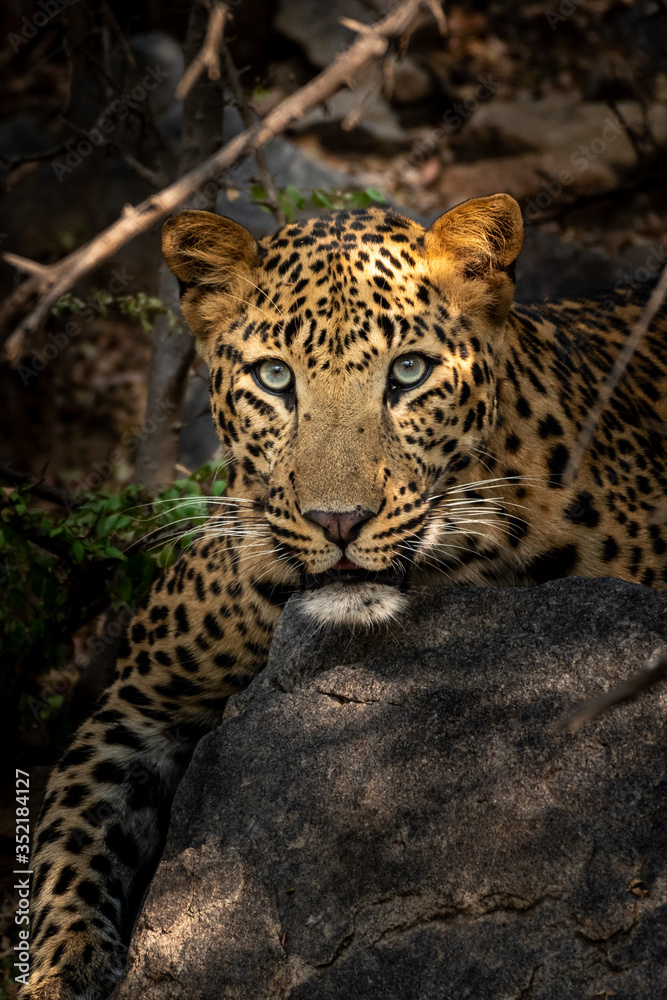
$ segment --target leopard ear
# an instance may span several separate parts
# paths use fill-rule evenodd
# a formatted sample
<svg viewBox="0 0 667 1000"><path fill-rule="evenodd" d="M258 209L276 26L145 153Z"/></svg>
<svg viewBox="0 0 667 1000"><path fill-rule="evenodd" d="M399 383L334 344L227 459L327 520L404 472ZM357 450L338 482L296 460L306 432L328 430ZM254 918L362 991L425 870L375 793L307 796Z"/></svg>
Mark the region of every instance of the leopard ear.
<svg viewBox="0 0 667 1000"><path fill-rule="evenodd" d="M247 230L232 220L209 212L186 210L165 221L162 232L162 251L166 263L179 282L182 310L194 334L203 340L207 338L213 326L232 318L239 310L255 284L253 278L258 259L258 249L255 240Z"/></svg>
<svg viewBox="0 0 667 1000"><path fill-rule="evenodd" d="M520 208L515 199L506 194L501 193L487 197L469 200L457 206L438 218L432 225L425 235L426 256L432 260L442 260L465 277L483 277L499 271L507 271L515 261L523 244L523 227Z"/></svg>

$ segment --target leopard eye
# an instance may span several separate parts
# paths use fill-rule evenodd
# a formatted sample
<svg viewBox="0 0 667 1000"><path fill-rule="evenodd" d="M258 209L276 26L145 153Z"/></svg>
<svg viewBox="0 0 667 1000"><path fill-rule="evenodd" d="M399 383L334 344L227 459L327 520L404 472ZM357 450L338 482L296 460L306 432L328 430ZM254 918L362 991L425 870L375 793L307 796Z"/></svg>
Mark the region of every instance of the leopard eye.
<svg viewBox="0 0 667 1000"><path fill-rule="evenodd" d="M257 364L254 369L254 373L257 380L261 387L273 393L285 393L292 389L294 384L294 377L290 367L279 359L268 359Z"/></svg>
<svg viewBox="0 0 667 1000"><path fill-rule="evenodd" d="M422 355L415 353L403 355L394 361L390 370L390 378L394 385L402 389L409 389L417 386L427 377L431 369L431 363Z"/></svg>

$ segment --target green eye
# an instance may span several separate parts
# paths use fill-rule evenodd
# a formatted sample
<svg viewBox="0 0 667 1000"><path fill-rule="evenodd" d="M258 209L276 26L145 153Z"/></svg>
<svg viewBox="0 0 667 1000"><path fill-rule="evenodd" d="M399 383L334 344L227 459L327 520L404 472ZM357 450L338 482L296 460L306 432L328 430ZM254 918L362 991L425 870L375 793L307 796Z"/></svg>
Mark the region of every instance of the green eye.
<svg viewBox="0 0 667 1000"><path fill-rule="evenodd" d="M257 380L261 386L271 392L278 393L284 393L290 390L293 386L294 381L293 374L289 366L283 362L277 359L269 359L257 364L254 371Z"/></svg>
<svg viewBox="0 0 667 1000"><path fill-rule="evenodd" d="M400 388L409 389L421 383L429 373L431 365L427 359L419 354L414 353L403 355L394 361L390 370L390 377L394 384Z"/></svg>

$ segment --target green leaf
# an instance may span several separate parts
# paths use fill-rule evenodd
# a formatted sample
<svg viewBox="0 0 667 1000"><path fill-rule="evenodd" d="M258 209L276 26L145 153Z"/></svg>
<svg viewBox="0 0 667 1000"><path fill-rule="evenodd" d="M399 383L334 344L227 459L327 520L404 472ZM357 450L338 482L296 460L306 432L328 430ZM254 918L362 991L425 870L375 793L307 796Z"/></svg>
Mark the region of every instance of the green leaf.
<svg viewBox="0 0 667 1000"><path fill-rule="evenodd" d="M83 560L85 552L83 544L79 541L75 541L71 547L72 556L77 563L81 563Z"/></svg>
<svg viewBox="0 0 667 1000"><path fill-rule="evenodd" d="M293 223L296 217L295 209L294 205L285 191L278 191L278 202L285 215L288 222Z"/></svg>
<svg viewBox="0 0 667 1000"><path fill-rule="evenodd" d="M374 188L366 188L365 193L374 201L380 203L386 203L386 198L378 189Z"/></svg>
<svg viewBox="0 0 667 1000"><path fill-rule="evenodd" d="M305 206L305 199L297 187L293 185L288 185L285 189L287 195L292 203L297 209L302 210Z"/></svg>
<svg viewBox="0 0 667 1000"><path fill-rule="evenodd" d="M333 208L333 204L331 198L321 189L312 190L311 196L311 200L314 206L320 208L324 207L331 209Z"/></svg>
<svg viewBox="0 0 667 1000"><path fill-rule="evenodd" d="M158 565L163 569L168 568L173 563L175 558L173 545L170 545L163 548L158 554L156 560Z"/></svg>
<svg viewBox="0 0 667 1000"><path fill-rule="evenodd" d="M110 558L119 559L117 558L124 559L124 554L114 546L109 545L104 547L104 554Z"/></svg>
<svg viewBox="0 0 667 1000"><path fill-rule="evenodd" d="M100 537L114 532L119 518L119 514L113 514L100 521L97 527L97 533Z"/></svg>

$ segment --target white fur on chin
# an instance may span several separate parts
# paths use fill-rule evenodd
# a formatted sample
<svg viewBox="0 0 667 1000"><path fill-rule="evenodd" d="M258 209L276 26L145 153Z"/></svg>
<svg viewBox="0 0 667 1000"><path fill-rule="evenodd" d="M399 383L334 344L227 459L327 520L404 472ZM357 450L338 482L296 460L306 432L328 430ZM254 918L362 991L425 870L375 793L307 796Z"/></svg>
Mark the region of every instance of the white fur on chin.
<svg viewBox="0 0 667 1000"><path fill-rule="evenodd" d="M300 608L302 612L322 625L359 625L367 627L394 620L408 608L408 598L395 587L384 584L359 582L351 584L333 583L300 595Z"/></svg>

